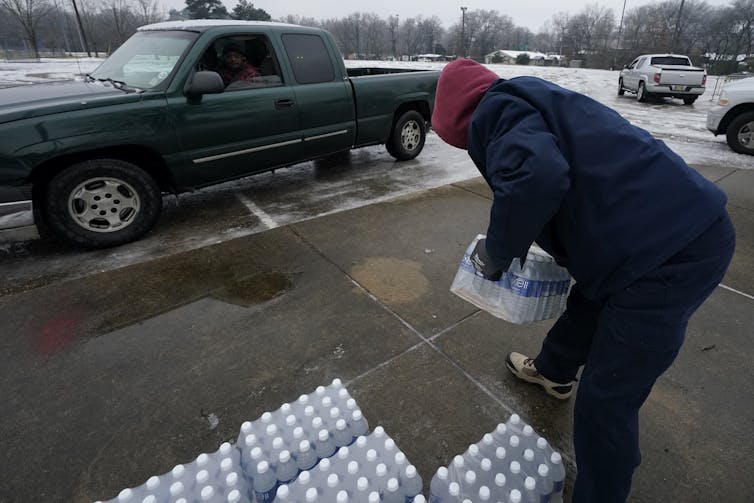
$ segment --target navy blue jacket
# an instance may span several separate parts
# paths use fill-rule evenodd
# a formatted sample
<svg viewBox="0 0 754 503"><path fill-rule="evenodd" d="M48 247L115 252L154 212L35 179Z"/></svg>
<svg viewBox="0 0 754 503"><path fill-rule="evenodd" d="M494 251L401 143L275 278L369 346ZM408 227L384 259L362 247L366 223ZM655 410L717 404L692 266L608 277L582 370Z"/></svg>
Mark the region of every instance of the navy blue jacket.
<svg viewBox="0 0 754 503"><path fill-rule="evenodd" d="M523 257L534 240L567 268L587 297L598 300L622 288L669 259L699 235L724 212L726 195L690 167L663 143L621 117L618 113L590 98L534 77L520 77L495 82L488 90L473 114L468 131L468 153L493 191L493 202L487 236L487 251L497 264L507 267L513 257Z"/></svg>

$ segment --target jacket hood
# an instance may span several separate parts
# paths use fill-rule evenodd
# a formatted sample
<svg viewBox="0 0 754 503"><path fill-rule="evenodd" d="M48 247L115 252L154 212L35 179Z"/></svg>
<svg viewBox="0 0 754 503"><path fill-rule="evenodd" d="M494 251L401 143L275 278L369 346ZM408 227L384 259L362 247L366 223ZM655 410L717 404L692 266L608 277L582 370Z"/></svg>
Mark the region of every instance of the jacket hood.
<svg viewBox="0 0 754 503"><path fill-rule="evenodd" d="M439 78L435 99L435 105L432 117L432 127L439 136L447 143L458 148L467 149L467 139L468 129L471 117L482 98L491 85L501 77L477 62L467 59L458 59L445 66Z"/></svg>

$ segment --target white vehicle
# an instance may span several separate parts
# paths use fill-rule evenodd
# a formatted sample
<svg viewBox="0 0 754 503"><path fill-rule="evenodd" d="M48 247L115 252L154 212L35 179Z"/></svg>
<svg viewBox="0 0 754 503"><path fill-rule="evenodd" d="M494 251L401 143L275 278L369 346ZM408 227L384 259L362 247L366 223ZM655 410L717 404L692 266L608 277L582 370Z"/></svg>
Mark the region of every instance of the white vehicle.
<svg viewBox="0 0 754 503"><path fill-rule="evenodd" d="M618 95L623 95L625 91L636 93L638 101L643 102L653 95L670 97L682 99L685 105L691 105L700 95L704 93L706 81L706 71L702 68L693 66L689 57L683 55L669 54L647 54L638 57L621 71L618 84Z"/></svg>
<svg viewBox="0 0 754 503"><path fill-rule="evenodd" d="M716 104L708 111L706 123L708 129L716 135L725 134L727 142L731 149L742 154L754 155L754 76L728 83L723 88Z"/></svg>

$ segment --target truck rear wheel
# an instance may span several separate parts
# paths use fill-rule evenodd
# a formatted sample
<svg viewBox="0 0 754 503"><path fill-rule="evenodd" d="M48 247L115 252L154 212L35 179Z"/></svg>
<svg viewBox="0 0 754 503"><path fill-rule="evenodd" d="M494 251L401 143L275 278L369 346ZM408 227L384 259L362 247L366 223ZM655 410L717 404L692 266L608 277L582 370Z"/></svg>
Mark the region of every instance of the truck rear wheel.
<svg viewBox="0 0 754 503"><path fill-rule="evenodd" d="M46 223L57 236L68 243L89 248L104 248L124 244L137 239L152 228L160 214L162 205L161 192L153 178L139 167L131 163L115 159L94 159L72 165L55 176L47 185L42 206Z"/></svg>
<svg viewBox="0 0 754 503"><path fill-rule="evenodd" d="M697 96L688 96L682 98L685 105L690 105L694 103L697 99Z"/></svg>
<svg viewBox="0 0 754 503"><path fill-rule="evenodd" d="M622 78L620 78L618 84L618 94L619 96L623 96L625 92L625 90L623 86L623 82Z"/></svg>
<svg viewBox="0 0 754 503"><path fill-rule="evenodd" d="M726 138L727 142L731 149L738 153L754 155L754 111L739 114L727 127Z"/></svg>
<svg viewBox="0 0 754 503"><path fill-rule="evenodd" d="M637 93L637 100L640 102L644 102L648 99L649 95L650 94L646 91L646 87L644 83L645 82L639 82Z"/></svg>
<svg viewBox="0 0 754 503"><path fill-rule="evenodd" d="M387 151L396 159L400 161L413 159L422 151L426 137L426 128L424 116L417 112L412 110L406 112L400 116L393 126L393 130L386 144Z"/></svg>

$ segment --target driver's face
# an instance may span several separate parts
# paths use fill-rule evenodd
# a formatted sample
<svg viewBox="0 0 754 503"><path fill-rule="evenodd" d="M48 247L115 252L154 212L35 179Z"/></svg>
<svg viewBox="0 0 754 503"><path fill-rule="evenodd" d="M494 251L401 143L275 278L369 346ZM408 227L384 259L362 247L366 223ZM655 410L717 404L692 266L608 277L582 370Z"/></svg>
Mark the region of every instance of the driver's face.
<svg viewBox="0 0 754 503"><path fill-rule="evenodd" d="M229 67L233 68L237 68L242 65L246 58L243 55L233 51L230 51L223 56L226 63Z"/></svg>

